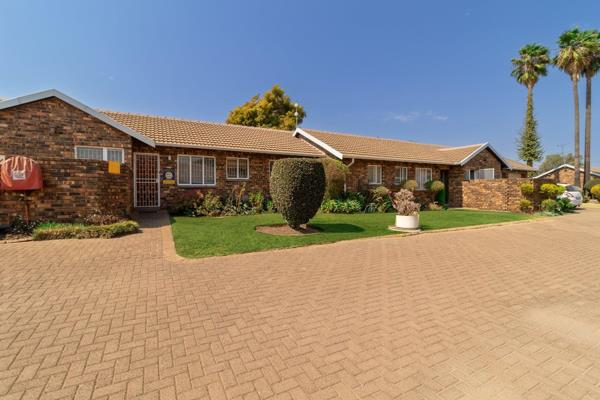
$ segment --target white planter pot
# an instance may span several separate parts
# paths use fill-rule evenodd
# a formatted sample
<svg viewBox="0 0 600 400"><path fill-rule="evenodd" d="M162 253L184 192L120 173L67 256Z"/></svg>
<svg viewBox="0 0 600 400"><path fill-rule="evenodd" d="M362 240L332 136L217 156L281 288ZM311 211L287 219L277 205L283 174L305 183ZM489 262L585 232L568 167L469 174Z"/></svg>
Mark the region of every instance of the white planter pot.
<svg viewBox="0 0 600 400"><path fill-rule="evenodd" d="M406 229L415 229L415 230L419 228L419 216L417 213L416 215L404 216L400 215L396 215L395 225L397 228Z"/></svg>

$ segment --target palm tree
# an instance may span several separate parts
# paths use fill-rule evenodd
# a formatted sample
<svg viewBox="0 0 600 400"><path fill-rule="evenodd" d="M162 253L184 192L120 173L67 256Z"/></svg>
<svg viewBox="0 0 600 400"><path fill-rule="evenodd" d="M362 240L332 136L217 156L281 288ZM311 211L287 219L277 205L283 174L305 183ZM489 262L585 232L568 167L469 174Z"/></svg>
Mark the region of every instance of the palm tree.
<svg viewBox="0 0 600 400"><path fill-rule="evenodd" d="M533 88L541 76L547 76L547 66L550 62L549 49L544 46L535 43L526 45L520 49L518 58L512 58L513 69L511 75L516 79L518 83L523 84L527 89L527 104L525 120L523 131L519 140L519 155L522 160L526 161L529 166L533 166L533 161L537 161L541 160L543 153L539 137L536 130L536 122L533 113L533 101L532 94Z"/></svg>
<svg viewBox="0 0 600 400"><path fill-rule="evenodd" d="M591 53L591 58L585 67L583 72L586 78L586 103L585 126L584 166L584 185L588 183L590 179L591 167L591 111L592 89L592 79L600 69L600 33L596 30L585 31L585 43Z"/></svg>
<svg viewBox="0 0 600 400"><path fill-rule="evenodd" d="M574 103L574 155L575 159L574 184L580 186L580 121L579 106L578 85L579 79L590 59L590 47L585 45L585 35L579 29L575 28L564 32L558 39L559 51L553 61L555 65L569 75L571 79Z"/></svg>

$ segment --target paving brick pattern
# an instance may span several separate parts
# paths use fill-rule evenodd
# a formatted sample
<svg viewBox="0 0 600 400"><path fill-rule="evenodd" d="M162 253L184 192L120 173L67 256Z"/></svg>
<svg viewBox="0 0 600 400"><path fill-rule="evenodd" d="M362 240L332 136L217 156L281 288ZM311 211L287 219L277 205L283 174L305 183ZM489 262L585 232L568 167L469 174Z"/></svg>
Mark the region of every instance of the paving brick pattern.
<svg viewBox="0 0 600 400"><path fill-rule="evenodd" d="M524 224L407 237L368 239L321 246L183 262L164 255L163 229L149 227L141 234L113 240L32 242L0 245L0 399L114 399L131 398L164 399L474 399L599 399L600 395L600 267L598 260L600 208L575 215Z"/></svg>

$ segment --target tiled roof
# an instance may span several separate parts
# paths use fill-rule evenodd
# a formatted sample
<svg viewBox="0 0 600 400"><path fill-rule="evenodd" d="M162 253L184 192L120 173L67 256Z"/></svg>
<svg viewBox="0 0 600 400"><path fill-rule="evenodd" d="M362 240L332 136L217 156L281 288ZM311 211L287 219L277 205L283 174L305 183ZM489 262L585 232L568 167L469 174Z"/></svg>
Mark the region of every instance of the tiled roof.
<svg viewBox="0 0 600 400"><path fill-rule="evenodd" d="M458 147L418 143L414 142L338 133L329 132L310 129L302 129L304 131L338 151L346 158L356 158L386 160L429 163L452 164L458 164L486 144L476 144Z"/></svg>
<svg viewBox="0 0 600 400"><path fill-rule="evenodd" d="M178 147L192 147L238 151L258 152L288 155L323 156L324 154L312 145L303 140L293 136L293 132L273 129L259 128L165 117L153 116L101 110L101 112L118 122L154 140L157 145L170 145Z"/></svg>
<svg viewBox="0 0 600 400"><path fill-rule="evenodd" d="M537 168L528 166L527 164L517 161L509 159L504 160L508 163L511 170L522 171L529 171L533 172L537 171Z"/></svg>

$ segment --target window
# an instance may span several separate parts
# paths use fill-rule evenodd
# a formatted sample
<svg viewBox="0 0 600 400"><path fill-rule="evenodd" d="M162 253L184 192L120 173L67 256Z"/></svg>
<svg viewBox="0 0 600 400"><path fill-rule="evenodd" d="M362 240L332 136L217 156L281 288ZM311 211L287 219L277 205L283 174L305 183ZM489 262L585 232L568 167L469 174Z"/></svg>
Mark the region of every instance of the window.
<svg viewBox="0 0 600 400"><path fill-rule="evenodd" d="M369 165L368 168L368 184L374 185L377 184L381 184L382 182L382 169L381 165Z"/></svg>
<svg viewBox="0 0 600 400"><path fill-rule="evenodd" d="M491 180L495 179L495 172L494 168L483 168L485 169L473 170L466 170L465 173L465 180Z"/></svg>
<svg viewBox="0 0 600 400"><path fill-rule="evenodd" d="M109 161L116 161L122 163L124 162L124 150L119 148L96 147L76 146L75 149L75 158L78 159L92 160Z"/></svg>
<svg viewBox="0 0 600 400"><path fill-rule="evenodd" d="M226 163L226 173L227 179L236 179L234 180L249 179L249 160L246 158L227 158Z"/></svg>
<svg viewBox="0 0 600 400"><path fill-rule="evenodd" d="M416 174L417 190L425 190L426 188L425 184L429 181L433 180L432 179L432 169L430 168L416 168Z"/></svg>
<svg viewBox="0 0 600 400"><path fill-rule="evenodd" d="M179 155L177 160L178 162L177 173L178 185L185 186L202 186L215 185L216 181L216 163L214 157Z"/></svg>
<svg viewBox="0 0 600 400"><path fill-rule="evenodd" d="M406 167L395 167L394 184L399 185L406 181L408 178L408 168Z"/></svg>

